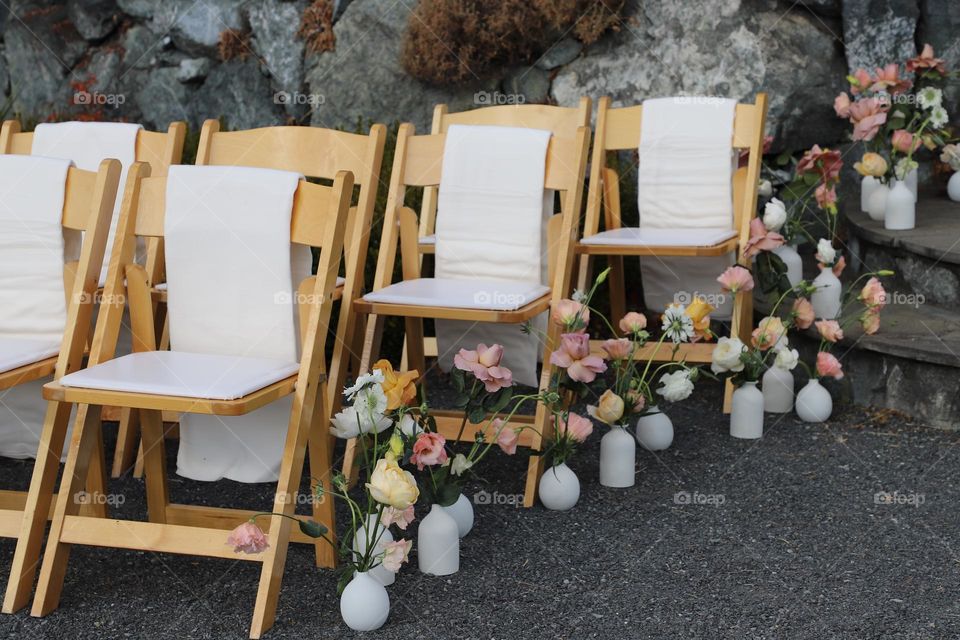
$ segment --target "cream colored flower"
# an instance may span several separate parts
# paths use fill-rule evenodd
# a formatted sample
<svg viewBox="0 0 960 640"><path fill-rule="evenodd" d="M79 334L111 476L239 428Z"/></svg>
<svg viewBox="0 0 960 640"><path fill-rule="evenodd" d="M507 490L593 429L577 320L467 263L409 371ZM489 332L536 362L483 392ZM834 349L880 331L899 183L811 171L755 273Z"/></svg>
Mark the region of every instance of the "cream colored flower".
<svg viewBox="0 0 960 640"><path fill-rule="evenodd" d="M377 502L402 510L415 503L419 495L419 490L412 474L400 468L395 460L379 459L366 487Z"/></svg>
<svg viewBox="0 0 960 640"><path fill-rule="evenodd" d="M587 409L589 415L603 422L611 425L618 424L624 412L625 406L623 399L608 389L600 397L597 406L589 405Z"/></svg>

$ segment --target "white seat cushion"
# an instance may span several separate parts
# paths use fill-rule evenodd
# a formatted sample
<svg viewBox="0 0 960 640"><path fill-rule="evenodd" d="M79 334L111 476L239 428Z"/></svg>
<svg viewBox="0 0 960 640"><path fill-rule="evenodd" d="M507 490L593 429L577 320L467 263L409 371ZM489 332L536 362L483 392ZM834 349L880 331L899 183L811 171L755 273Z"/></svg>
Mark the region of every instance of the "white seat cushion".
<svg viewBox="0 0 960 640"><path fill-rule="evenodd" d="M154 351L126 355L90 368L63 376L60 381L63 386L127 392L223 400L237 399L297 373L300 367L297 363L271 359L164 351Z"/></svg>
<svg viewBox="0 0 960 640"><path fill-rule="evenodd" d="M709 228L695 229L666 229L634 228L620 228L606 231L584 238L581 244L596 245L661 246L706 247L718 244L737 236L737 231L730 229Z"/></svg>
<svg viewBox="0 0 960 640"><path fill-rule="evenodd" d="M6 338L0 337L0 372L6 372L24 366L36 363L59 354L60 346L59 342L39 340Z"/></svg>
<svg viewBox="0 0 960 640"><path fill-rule="evenodd" d="M436 244L436 234L432 235L424 236L419 238L419 244L424 245L431 245L431 246Z"/></svg>
<svg viewBox="0 0 960 640"><path fill-rule="evenodd" d="M440 278L422 278L399 282L364 296L364 300L371 302L436 307L449 307L480 310L507 311L517 310L549 293L549 287L535 283L512 281L486 280L464 280Z"/></svg>

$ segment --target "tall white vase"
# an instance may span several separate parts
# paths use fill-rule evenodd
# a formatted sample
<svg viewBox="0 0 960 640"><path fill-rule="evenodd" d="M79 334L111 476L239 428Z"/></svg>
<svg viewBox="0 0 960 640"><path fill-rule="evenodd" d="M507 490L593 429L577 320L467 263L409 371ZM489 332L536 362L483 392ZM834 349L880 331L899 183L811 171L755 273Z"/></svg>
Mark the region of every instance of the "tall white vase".
<svg viewBox="0 0 960 640"><path fill-rule="evenodd" d="M820 383L818 379L814 378L809 380L806 386L796 395L796 411L799 418L806 422L825 422L832 413L833 403L829 392Z"/></svg>
<svg viewBox="0 0 960 640"><path fill-rule="evenodd" d="M788 413L793 409L794 397L794 378L792 372L773 365L763 375L761 386L764 404L764 411L771 413Z"/></svg>
<svg viewBox="0 0 960 640"><path fill-rule="evenodd" d="M947 190L949 198L953 201L960 202L960 172L953 173L948 181Z"/></svg>
<svg viewBox="0 0 960 640"><path fill-rule="evenodd" d="M456 522L439 504L433 504L429 514L421 521L418 531L417 551L419 568L422 573L439 576L455 574L459 569L459 530Z"/></svg>
<svg viewBox="0 0 960 640"><path fill-rule="evenodd" d="M540 478L538 493L541 502L547 509L561 511L569 510L577 503L580 493L580 484L576 474L564 463L549 467Z"/></svg>
<svg viewBox="0 0 960 640"><path fill-rule="evenodd" d="M889 193L889 187L884 184L877 184L870 195L867 212L870 218L877 221L883 221L885 213L887 197Z"/></svg>
<svg viewBox="0 0 960 640"><path fill-rule="evenodd" d="M817 289L809 296L816 318L827 319L836 319L840 314L841 308L842 286L840 280L833 272L831 268L827 267L822 269L812 283Z"/></svg>
<svg viewBox="0 0 960 640"><path fill-rule="evenodd" d="M635 480L636 440L622 426L613 426L601 439L600 466L600 484L609 487L620 488L634 486Z"/></svg>
<svg viewBox="0 0 960 640"><path fill-rule="evenodd" d="M860 208L862 212L867 213L869 212L869 200L874 190L880 183L874 176L864 176L861 181Z"/></svg>
<svg viewBox="0 0 960 640"><path fill-rule="evenodd" d="M757 382L746 382L734 391L730 418L730 435L735 438L746 439L756 439L762 437L764 417L763 411L764 403L763 395L757 387Z"/></svg>
<svg viewBox="0 0 960 640"><path fill-rule="evenodd" d="M918 199L918 184L919 178L918 173L918 169L912 169L908 174L906 179L906 183L908 188L912 194L914 202L916 203Z"/></svg>
<svg viewBox="0 0 960 640"><path fill-rule="evenodd" d="M357 572L345 588L340 598L340 609L343 620L350 628L356 631L371 631L381 628L387 619L390 611L390 603L389 596L384 586L365 572Z"/></svg>
<svg viewBox="0 0 960 640"><path fill-rule="evenodd" d="M638 419L636 427L636 437L641 446L649 451L661 451L670 447L674 437L674 430L671 419L664 413L660 411L657 405L652 405L649 409L650 413L642 416Z"/></svg>
<svg viewBox="0 0 960 640"><path fill-rule="evenodd" d="M374 525L376 521L376 514L369 514L365 525L358 528L352 544L354 552L359 555L364 554L367 548L368 532ZM396 574L380 564L367 572L370 576L385 586L389 586L394 583ZM394 541L392 534L383 524L378 524L378 531L379 536L376 540L375 553L382 553L385 549L387 544Z"/></svg>
<svg viewBox="0 0 960 640"><path fill-rule="evenodd" d="M908 230L915 228L916 210L916 202L912 193L905 182L897 180L890 191L887 200L884 221L884 227L889 230Z"/></svg>
<svg viewBox="0 0 960 640"><path fill-rule="evenodd" d="M471 501L461 493L455 503L442 508L457 522L459 537L462 538L468 534L472 528L474 523L474 510Z"/></svg>
<svg viewBox="0 0 960 640"><path fill-rule="evenodd" d="M773 253L779 257L784 263L787 268L787 278L791 286L796 286L803 278L803 263L799 254L793 246L785 244L773 249Z"/></svg>

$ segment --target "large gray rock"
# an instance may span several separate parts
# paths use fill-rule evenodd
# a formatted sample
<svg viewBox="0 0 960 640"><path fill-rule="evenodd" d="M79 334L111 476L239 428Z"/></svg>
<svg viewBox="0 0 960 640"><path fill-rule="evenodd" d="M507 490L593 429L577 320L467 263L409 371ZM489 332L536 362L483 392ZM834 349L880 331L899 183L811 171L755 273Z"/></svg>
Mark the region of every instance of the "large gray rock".
<svg viewBox="0 0 960 640"><path fill-rule="evenodd" d="M69 0L69 16L81 36L90 41L100 41L107 37L119 23L120 17L119 11L115 0Z"/></svg>
<svg viewBox="0 0 960 640"><path fill-rule="evenodd" d="M357 0L351 3L335 26L336 50L311 57L306 79L311 93L323 96L323 104L312 111L311 123L318 126L356 129L358 118L387 123L397 121L414 123L420 132L429 131L433 105L446 102L454 112L481 105L497 88L497 80L480 81L470 86L455 88L439 88L426 85L409 76L400 66L399 55L403 33L410 13L406 6L393 0Z"/></svg>
<svg viewBox="0 0 960 640"><path fill-rule="evenodd" d="M846 44L846 56L850 73L861 67L870 71L891 62L901 62L916 54L915 36L919 15L919 0L842 0L843 38Z"/></svg>
<svg viewBox="0 0 960 640"><path fill-rule="evenodd" d="M250 6L248 14L249 23L254 37L253 46L270 74L274 90L295 94L302 90L304 82L303 62L304 54L304 42L296 35L299 27L301 14L308 4L304 1L290 2L282 2L278 0L267 0ZM286 108L290 116L304 110L305 105L292 100L286 103Z"/></svg>
<svg viewBox="0 0 960 640"><path fill-rule="evenodd" d="M121 47L124 52L123 64L125 69L149 69L156 66L163 36L158 36L142 25L134 25L124 32L121 38Z"/></svg>
<svg viewBox="0 0 960 640"><path fill-rule="evenodd" d="M802 149L818 142L840 140L844 124L834 116L831 106L833 96L842 89L846 68L839 43L826 25L827 21L799 11L785 13L779 4L762 0L701 0L679 3L647 3L627 22L633 26L607 37L560 71L553 83L553 95L560 105L575 106L581 96L611 96L616 106L636 104L649 97L677 95L717 95L751 101L758 91L766 91L769 98L768 132L776 135L776 149Z"/></svg>
<svg viewBox="0 0 960 640"><path fill-rule="evenodd" d="M176 121L188 121L194 128L197 124L197 117L193 112L193 103L188 98L188 89L178 79L179 68L173 67L163 67L151 71L144 85L135 96L136 103L142 114L142 125L157 130L166 130L170 123Z"/></svg>
<svg viewBox="0 0 960 640"><path fill-rule="evenodd" d="M120 8L127 14L146 21L151 30L156 33L170 33L179 48L190 53L213 53L219 41L220 34L227 29L242 29L244 25L243 12L244 0L138 0L118 0Z"/></svg>
<svg viewBox="0 0 960 640"><path fill-rule="evenodd" d="M282 107L274 99L274 92L256 60L249 59L245 61L234 60L219 65L213 68L201 88L196 93L195 104L202 113L196 113L198 120L192 120L192 124L199 125L203 119L210 118L223 117L230 129L245 129L283 124L285 119Z"/></svg>

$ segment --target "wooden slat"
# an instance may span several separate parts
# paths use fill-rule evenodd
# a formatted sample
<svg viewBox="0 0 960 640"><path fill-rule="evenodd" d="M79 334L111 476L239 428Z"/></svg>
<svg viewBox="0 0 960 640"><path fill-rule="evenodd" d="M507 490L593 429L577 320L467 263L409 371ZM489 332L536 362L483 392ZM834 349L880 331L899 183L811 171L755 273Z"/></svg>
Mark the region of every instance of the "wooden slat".
<svg viewBox="0 0 960 640"><path fill-rule="evenodd" d="M19 536L23 519L23 515L22 510L0 509L0 537L5 538L18 538Z"/></svg>
<svg viewBox="0 0 960 640"><path fill-rule="evenodd" d="M717 343L709 342L700 342L696 343L682 343L675 360L685 359L689 363L708 363L712 361L712 353ZM634 360L646 360L654 356L654 360L660 362L670 360L673 347L672 343L668 342L659 346L655 343L651 342L636 351ZM597 340L590 340L591 352L595 355L606 356L601 346L603 341Z"/></svg>
<svg viewBox="0 0 960 640"><path fill-rule="evenodd" d="M735 237L716 245L699 247L695 246L654 246L590 244L577 243L576 250L577 254L592 255L648 256L677 256L688 257L697 256L701 257L725 255L737 249L738 239Z"/></svg>
<svg viewBox="0 0 960 640"><path fill-rule="evenodd" d="M219 529L229 531L247 520L256 513L261 513L251 510L211 507L197 505L169 504L166 508L166 520L168 524ZM315 545L316 540L302 533L297 526L291 528L291 542ZM257 523L265 532L269 532L270 526L270 517L257 518Z"/></svg>
<svg viewBox="0 0 960 640"><path fill-rule="evenodd" d="M361 298L355 301L355 308L364 313L388 316L462 320L477 322L486 322L516 324L524 322L547 310L550 305L549 293L535 301L515 311L499 311L468 309L449 307L435 307L369 302Z"/></svg>
<svg viewBox="0 0 960 640"><path fill-rule="evenodd" d="M588 126L590 113L589 98L583 97L577 107L562 107L551 105L532 104L512 105L499 105L451 113L444 111L439 121L439 133L445 133L450 125L455 124L490 126L524 127L549 130L555 135L562 137L572 137L579 126Z"/></svg>
<svg viewBox="0 0 960 640"><path fill-rule="evenodd" d="M460 431L463 416L462 412L450 411L432 411L431 415L435 418L438 432L449 440L455 440ZM496 435L496 431L490 428L490 423L472 424L468 422L463 429L461 441L471 442L475 441L477 431L483 430L488 442ZM514 428L529 427L534 424L534 415L515 415L505 428ZM535 437L533 431L525 428L520 434L518 443L520 447L533 447Z"/></svg>
<svg viewBox="0 0 960 640"><path fill-rule="evenodd" d="M65 192L64 208L62 222L64 227L76 230L86 231L92 220L91 209L91 203L96 185L97 177L97 172L86 171L71 167L68 171Z"/></svg>
<svg viewBox="0 0 960 640"><path fill-rule="evenodd" d="M53 374L57 361L57 357L52 357L37 363L27 365L11 370L0 373L0 390L6 389L32 381L46 377Z"/></svg>

